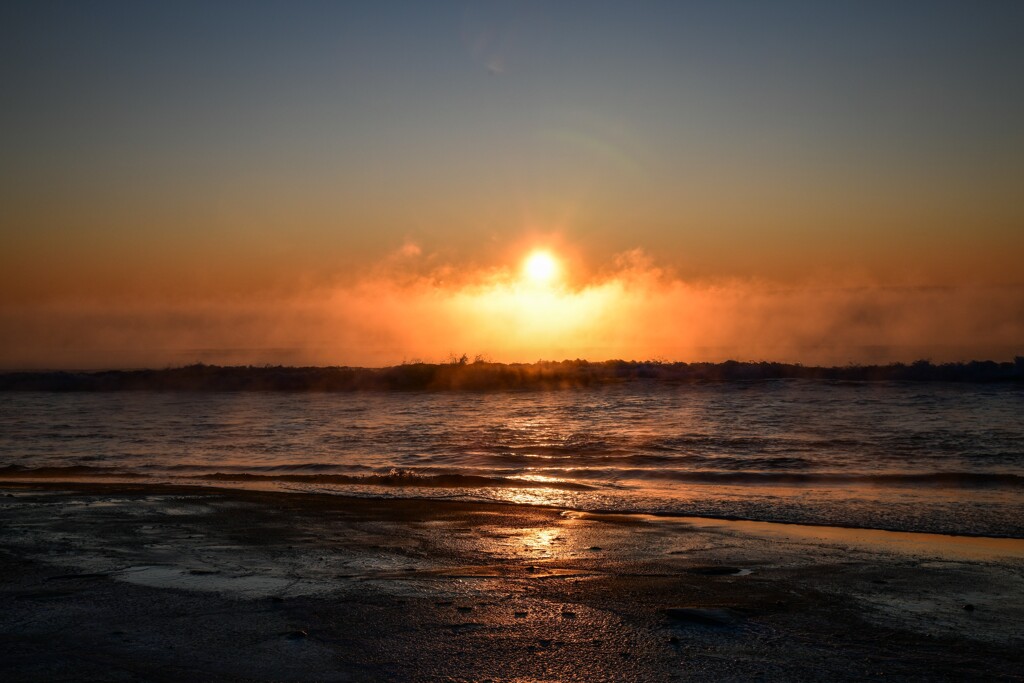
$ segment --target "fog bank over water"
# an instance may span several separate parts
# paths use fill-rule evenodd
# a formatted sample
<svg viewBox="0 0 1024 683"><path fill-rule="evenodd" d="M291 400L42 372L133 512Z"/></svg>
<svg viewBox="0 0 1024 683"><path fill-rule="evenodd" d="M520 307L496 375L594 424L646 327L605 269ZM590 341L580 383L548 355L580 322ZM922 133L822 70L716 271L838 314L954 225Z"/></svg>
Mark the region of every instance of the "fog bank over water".
<svg viewBox="0 0 1024 683"><path fill-rule="evenodd" d="M845 285L785 284L751 280L686 281L658 268L636 251L618 260L615 267L584 282L530 283L508 268L465 272L449 267L425 272L388 266L347 285L325 284L271 294L182 300L152 295L103 299L58 300L26 306L8 304L0 308L0 369L78 369L164 367L191 363L386 366L415 361L438 362L465 354L499 362L531 362L541 359L652 359L678 361L766 360L820 365L907 362L924 358L939 363L983 359L1006 361L1019 354L1024 343L1024 286L895 287L866 283Z"/></svg>

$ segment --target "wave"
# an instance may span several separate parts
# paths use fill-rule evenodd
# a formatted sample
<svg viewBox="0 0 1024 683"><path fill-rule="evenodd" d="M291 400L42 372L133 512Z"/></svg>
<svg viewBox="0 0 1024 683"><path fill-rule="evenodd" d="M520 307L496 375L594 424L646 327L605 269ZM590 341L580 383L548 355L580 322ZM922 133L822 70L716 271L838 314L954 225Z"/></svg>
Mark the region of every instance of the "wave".
<svg viewBox="0 0 1024 683"><path fill-rule="evenodd" d="M453 473L425 474L409 470L393 469L385 474L352 475L342 474L301 474L284 472L256 473L251 471L222 471L184 475L186 479L225 482L283 482L356 486L416 487L427 488L531 488L579 491L596 490L597 486L571 481L524 479L513 477ZM115 478L152 479L153 475L112 468L78 465L29 468L16 465L0 467L0 479L58 479ZM200 466L185 465L177 467L175 471L196 471ZM263 472L276 469L297 469L293 467L277 468L264 468Z"/></svg>
<svg viewBox="0 0 1024 683"><path fill-rule="evenodd" d="M684 471L641 469L619 471L618 475L627 478L668 480L693 483L716 484L813 485L817 484L852 485L870 485L895 487L908 486L930 486L948 488L967 488L990 487L1024 488L1024 476L1008 473L951 472L917 473L886 473L874 474L735 471Z"/></svg>
<svg viewBox="0 0 1024 683"><path fill-rule="evenodd" d="M338 466L318 463L301 463L293 465L267 466L220 466L185 464L149 468L152 474L107 467L81 465L28 468L17 465L0 466L0 479L35 478L39 479L124 478L143 479L164 474L208 481L235 482L273 481L327 485L444 488L537 488L582 491L624 487L623 481L649 480L711 485L774 485L797 486L833 485L850 486L1024 489L1024 476L1011 473L973 472L879 473L745 471L673 470L650 468L547 468L528 472L544 474L545 479L520 479L524 471L514 468L504 468L489 474L448 472L440 468L398 469L368 474L337 474Z"/></svg>
<svg viewBox="0 0 1024 683"><path fill-rule="evenodd" d="M299 472L337 472L342 466L345 470L362 469L373 469L368 466L353 464L340 465L327 463L308 462L310 463L285 463L274 465L257 465L251 464L237 465L188 463L141 465L140 468L161 471L188 472L208 472L212 470L221 470L229 472L252 473L271 473L282 472L286 473Z"/></svg>
<svg viewBox="0 0 1024 683"><path fill-rule="evenodd" d="M479 475L453 474L426 475L408 471L394 470L386 474L363 475L319 474L274 474L228 473L220 472L202 475L194 478L215 481L269 481L292 482L311 484L333 484L340 485L439 488L536 488L581 491L596 490L597 487L576 482L527 480L510 477L495 477Z"/></svg>
<svg viewBox="0 0 1024 683"><path fill-rule="evenodd" d="M86 466L82 465L27 468L16 465L0 466L0 478L36 478L59 479L65 477L73 478L96 477L139 478L148 478L147 474L129 472L111 468Z"/></svg>

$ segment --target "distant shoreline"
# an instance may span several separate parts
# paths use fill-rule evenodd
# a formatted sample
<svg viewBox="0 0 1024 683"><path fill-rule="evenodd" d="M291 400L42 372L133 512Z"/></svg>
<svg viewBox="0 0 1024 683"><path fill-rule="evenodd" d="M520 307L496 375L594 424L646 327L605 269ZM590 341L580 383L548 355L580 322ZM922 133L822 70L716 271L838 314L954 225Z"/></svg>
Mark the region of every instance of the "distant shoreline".
<svg viewBox="0 0 1024 683"><path fill-rule="evenodd" d="M580 360L544 361L528 364L510 364L487 362L415 363L379 368L346 367L228 366L198 364L166 369L83 371L21 371L0 373L0 391L106 392L111 391L272 391L297 392L396 391L474 391L528 389L564 389L638 382L660 384L781 380L811 380L845 382L895 382L1024 383L1024 357L1019 356L1012 362L980 361L934 364L926 360L885 365L807 366L792 363L727 361L719 363L698 363L614 360L598 362Z"/></svg>

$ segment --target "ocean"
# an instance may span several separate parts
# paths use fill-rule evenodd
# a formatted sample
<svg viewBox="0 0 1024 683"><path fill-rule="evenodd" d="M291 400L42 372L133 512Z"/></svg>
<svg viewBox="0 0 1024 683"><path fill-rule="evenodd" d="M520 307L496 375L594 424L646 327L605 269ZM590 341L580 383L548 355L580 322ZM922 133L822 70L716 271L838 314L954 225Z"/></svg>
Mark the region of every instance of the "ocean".
<svg viewBox="0 0 1024 683"><path fill-rule="evenodd" d="M415 497L499 501L587 510L716 517L895 530L1024 538L1024 389L1018 384L981 384L794 380L676 384L637 381L604 386L548 390L363 392L0 392L0 478L152 482L324 492L377 497Z"/></svg>

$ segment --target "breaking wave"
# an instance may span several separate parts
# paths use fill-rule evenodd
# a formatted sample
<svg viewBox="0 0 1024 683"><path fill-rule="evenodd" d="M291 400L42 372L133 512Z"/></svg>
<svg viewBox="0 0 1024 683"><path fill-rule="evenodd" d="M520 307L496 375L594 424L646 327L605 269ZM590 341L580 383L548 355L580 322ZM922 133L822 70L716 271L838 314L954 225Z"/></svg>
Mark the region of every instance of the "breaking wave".
<svg viewBox="0 0 1024 683"><path fill-rule="evenodd" d="M544 478L527 478L535 471L510 468L490 475L447 472L434 467L417 470L394 468L384 473L354 474L337 473L337 465L307 463L298 465L217 467L214 473L209 466L183 464L169 467L150 473L134 472L123 469L80 465L73 466L28 468L15 465L0 467L0 479L30 479L150 478L163 474L178 478L223 482L287 482L317 485L449 488L532 488L577 491L590 491L606 488L624 488L623 481L638 480L657 480L696 484L744 486L857 486L1024 489L1024 476L1007 473L953 472L864 474L860 473L672 470L660 469L617 469L601 468L543 469Z"/></svg>
<svg viewBox="0 0 1024 683"><path fill-rule="evenodd" d="M447 488L536 488L580 491L593 490L597 487L577 482L523 479L511 477L500 477L460 474L444 474L426 475L408 471L394 470L385 474L361 475L357 476L336 474L282 474L216 473L201 475L195 478L216 481L275 481L314 484L357 485L399 487Z"/></svg>

